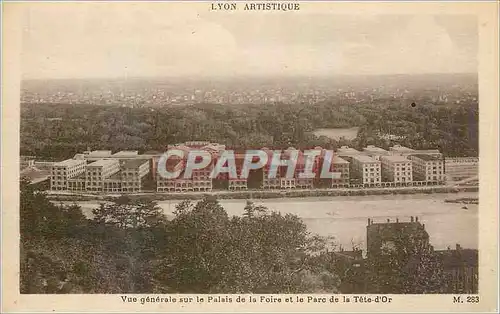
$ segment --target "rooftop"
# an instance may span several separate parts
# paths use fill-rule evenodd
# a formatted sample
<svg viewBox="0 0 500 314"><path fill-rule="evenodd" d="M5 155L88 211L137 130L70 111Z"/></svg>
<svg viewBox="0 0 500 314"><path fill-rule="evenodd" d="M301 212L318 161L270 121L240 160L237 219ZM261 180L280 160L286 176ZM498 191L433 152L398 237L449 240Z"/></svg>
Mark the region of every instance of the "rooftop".
<svg viewBox="0 0 500 314"><path fill-rule="evenodd" d="M429 149L427 150L414 150L415 154L434 154L441 155L440 151L437 149Z"/></svg>
<svg viewBox="0 0 500 314"><path fill-rule="evenodd" d="M362 150L366 151L375 152L385 153L387 152L386 150L379 147L374 146L372 145L368 145L367 147Z"/></svg>
<svg viewBox="0 0 500 314"><path fill-rule="evenodd" d="M90 157L107 157L112 155L112 151L110 150L97 150L89 152L87 156Z"/></svg>
<svg viewBox="0 0 500 314"><path fill-rule="evenodd" d="M114 159L102 159L97 161L96 161L88 165L87 167L101 167L106 166L113 165L113 164L118 162L118 160Z"/></svg>
<svg viewBox="0 0 500 314"><path fill-rule="evenodd" d="M334 155L332 159L332 163L334 163L338 164L343 163L348 164L349 162L338 156Z"/></svg>
<svg viewBox="0 0 500 314"><path fill-rule="evenodd" d="M135 168L133 169L140 167L141 165L149 163L149 161L148 160L140 159L133 159L135 160L130 160L122 161L124 162L120 165L124 168Z"/></svg>
<svg viewBox="0 0 500 314"><path fill-rule="evenodd" d="M162 155L163 153L159 151L147 151L142 154L144 155Z"/></svg>
<svg viewBox="0 0 500 314"><path fill-rule="evenodd" d="M371 157L363 155L356 155L358 156L353 156L353 159L357 160L364 163L380 163L380 161L378 161Z"/></svg>
<svg viewBox="0 0 500 314"><path fill-rule="evenodd" d="M354 154L358 154L361 153L357 150L353 148L347 146L343 146L337 149L337 153L345 153Z"/></svg>
<svg viewBox="0 0 500 314"><path fill-rule="evenodd" d="M415 151L412 149L404 146L398 145L394 145L394 146L389 148L390 151L406 152L410 152Z"/></svg>
<svg viewBox="0 0 500 314"><path fill-rule="evenodd" d="M53 164L53 166L74 166L85 162L83 160L69 159L68 159L60 162L58 162Z"/></svg>
<svg viewBox="0 0 500 314"><path fill-rule="evenodd" d="M406 157L404 156L392 155L390 156L382 156L381 159L387 160L393 162L409 162L410 160Z"/></svg>
<svg viewBox="0 0 500 314"><path fill-rule="evenodd" d="M131 157L136 156L138 155L138 151L120 151L114 154L113 153L113 157Z"/></svg>
<svg viewBox="0 0 500 314"><path fill-rule="evenodd" d="M424 154L416 154L412 156L422 159L422 160L427 161L441 160L442 159L436 156Z"/></svg>

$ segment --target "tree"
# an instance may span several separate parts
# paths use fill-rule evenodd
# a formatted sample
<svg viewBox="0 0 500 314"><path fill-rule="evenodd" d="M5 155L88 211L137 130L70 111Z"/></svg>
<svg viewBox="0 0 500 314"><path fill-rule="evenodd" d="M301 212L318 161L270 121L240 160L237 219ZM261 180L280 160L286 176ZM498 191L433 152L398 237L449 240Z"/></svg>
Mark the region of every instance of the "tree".
<svg viewBox="0 0 500 314"><path fill-rule="evenodd" d="M101 203L99 208L93 210L94 217L94 221L98 223L110 224L122 229L129 228L144 228L151 227L163 223L165 219L161 211L156 202L149 200L132 200L126 196L122 196L112 203Z"/></svg>
<svg viewBox="0 0 500 314"><path fill-rule="evenodd" d="M185 202L179 204L175 212L176 216L171 222L171 244L166 252L162 270L158 275L162 278L164 285L181 292L204 293L261 293L335 291L336 276L325 267L325 263L316 263L312 256L324 247L319 248L318 243L319 237L310 238L302 221L294 215L283 215L268 211L265 207L256 205L249 201L245 206L243 216L229 218L216 199L208 197L196 204Z"/></svg>

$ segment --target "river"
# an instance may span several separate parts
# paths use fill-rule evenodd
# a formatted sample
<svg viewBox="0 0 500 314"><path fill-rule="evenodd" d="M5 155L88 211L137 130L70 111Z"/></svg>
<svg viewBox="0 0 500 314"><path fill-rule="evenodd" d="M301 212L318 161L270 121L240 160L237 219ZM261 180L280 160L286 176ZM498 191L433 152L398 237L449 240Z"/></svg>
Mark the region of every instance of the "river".
<svg viewBox="0 0 500 314"><path fill-rule="evenodd" d="M254 200L256 204L261 204L274 211L295 214L303 219L310 232L325 236L334 236L337 243L341 245L346 249L350 249L353 242L365 250L367 218L371 218L376 222L385 222L388 218L392 221L410 221L410 216L418 216L419 221L423 223L430 237L431 244L437 249L454 248L457 243L466 248L478 249L478 205L467 205L469 209L463 209L461 204L443 202L447 199L455 199L464 197L473 198L478 197L478 193L460 193L446 194L435 194L393 195L365 196L320 197ZM219 200L229 215L241 215L246 202L245 200ZM176 205L181 201L159 201L159 205L167 216L171 218ZM90 218L92 209L98 206L98 201L80 201L76 204L81 206L84 213Z"/></svg>

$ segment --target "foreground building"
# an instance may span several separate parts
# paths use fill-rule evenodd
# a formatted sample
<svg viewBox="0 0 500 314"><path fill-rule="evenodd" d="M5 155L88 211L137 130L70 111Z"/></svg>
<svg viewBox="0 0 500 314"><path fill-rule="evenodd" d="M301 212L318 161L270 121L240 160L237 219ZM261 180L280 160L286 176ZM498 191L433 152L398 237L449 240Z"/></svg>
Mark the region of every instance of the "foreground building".
<svg viewBox="0 0 500 314"><path fill-rule="evenodd" d="M366 228L367 236L367 258L378 258L383 255L392 254L400 254L399 250L414 251L427 251L431 249L429 241L429 235L425 229L425 225L419 222L418 217L413 217L412 215L410 222L401 222L398 220L391 222L388 218L387 222L377 223L370 219L368 219L368 224ZM411 249L408 245L412 245Z"/></svg>
<svg viewBox="0 0 500 314"><path fill-rule="evenodd" d="M478 290L478 250L472 249L463 249L458 243L455 250L450 249L435 251L429 241L429 235L425 229L425 225L418 221L418 217L412 217L409 222L392 221L388 220L383 223L376 223L368 218L367 233L367 254L363 264L366 268L362 271L357 270L355 279L359 282L366 282L365 286L358 284L354 291L348 291L352 293L405 293L402 289L412 289L406 293L436 293L476 294ZM394 272L388 264L396 262L400 264L400 274L405 274L407 280L403 282L398 281L399 277L393 277ZM371 277L380 279L373 281L366 281Z"/></svg>

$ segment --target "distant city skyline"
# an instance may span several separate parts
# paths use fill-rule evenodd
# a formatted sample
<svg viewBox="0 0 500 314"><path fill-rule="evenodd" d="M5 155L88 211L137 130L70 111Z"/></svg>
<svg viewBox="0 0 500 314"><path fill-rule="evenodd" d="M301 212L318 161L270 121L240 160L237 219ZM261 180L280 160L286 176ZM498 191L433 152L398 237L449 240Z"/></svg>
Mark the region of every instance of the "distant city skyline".
<svg viewBox="0 0 500 314"><path fill-rule="evenodd" d="M477 21L474 16L460 15L343 15L293 13L289 12L273 13L210 12L206 10L169 10L169 4L159 3L147 5L90 3L60 4L29 4L23 29L22 66L23 79L106 78L161 77L304 76L368 75L446 73L477 73Z"/></svg>

